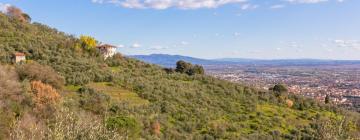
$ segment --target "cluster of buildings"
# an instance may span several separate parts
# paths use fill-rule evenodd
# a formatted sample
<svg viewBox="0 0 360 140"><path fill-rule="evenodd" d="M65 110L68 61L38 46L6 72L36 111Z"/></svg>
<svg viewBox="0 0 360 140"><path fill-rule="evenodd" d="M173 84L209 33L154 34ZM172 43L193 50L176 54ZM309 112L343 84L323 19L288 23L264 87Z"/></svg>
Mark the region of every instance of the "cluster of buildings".
<svg viewBox="0 0 360 140"><path fill-rule="evenodd" d="M320 101L324 101L326 96L330 96L332 103L357 109L360 111L360 66L354 66L331 66L331 68L325 66L313 67L259 67L255 68L243 67L233 67L230 69L225 69L221 68L208 70L209 74L213 75L216 77L227 80L241 83L245 85L252 86L263 89L268 89L275 84L282 83L288 85L289 91L292 93L314 98Z"/></svg>

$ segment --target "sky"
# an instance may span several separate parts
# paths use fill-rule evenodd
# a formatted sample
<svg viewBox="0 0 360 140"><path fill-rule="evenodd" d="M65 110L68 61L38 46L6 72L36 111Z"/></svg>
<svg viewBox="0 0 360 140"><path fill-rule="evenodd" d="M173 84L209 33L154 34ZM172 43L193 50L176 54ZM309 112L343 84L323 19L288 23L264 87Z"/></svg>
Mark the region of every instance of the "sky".
<svg viewBox="0 0 360 140"><path fill-rule="evenodd" d="M144 54L176 54L210 59L217 58L245 58L268 59L297 59L302 58L325 59L360 60L360 0L55 0L0 0L0 11L6 12L6 7L13 5L18 7L31 16L33 21L45 24L72 35L89 35L104 43L115 45L120 53L127 55Z"/></svg>

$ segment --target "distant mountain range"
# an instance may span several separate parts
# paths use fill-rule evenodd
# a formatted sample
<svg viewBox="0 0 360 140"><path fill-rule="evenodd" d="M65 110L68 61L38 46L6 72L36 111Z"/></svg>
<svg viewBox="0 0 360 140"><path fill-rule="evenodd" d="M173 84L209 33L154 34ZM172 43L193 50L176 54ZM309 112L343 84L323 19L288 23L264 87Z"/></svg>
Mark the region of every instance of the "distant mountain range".
<svg viewBox="0 0 360 140"><path fill-rule="evenodd" d="M256 59L236 58L232 58L210 59L205 59L197 58L186 56L179 55L157 54L153 54L149 55L132 55L128 57L134 58L150 63L156 64L167 67L174 67L177 61L182 60L195 64L204 65L204 66L219 65L255 65L262 66L260 65L269 66L306 66L329 65L349 65L360 64L360 60L336 60L314 59L282 59L268 60Z"/></svg>
<svg viewBox="0 0 360 140"><path fill-rule="evenodd" d="M133 55L128 57L134 58L150 63L156 64L167 67L174 67L177 61L182 60L193 63L193 64L208 65L222 64L224 62L222 61L212 60L196 58L192 57L177 55L159 54L153 54L149 55Z"/></svg>

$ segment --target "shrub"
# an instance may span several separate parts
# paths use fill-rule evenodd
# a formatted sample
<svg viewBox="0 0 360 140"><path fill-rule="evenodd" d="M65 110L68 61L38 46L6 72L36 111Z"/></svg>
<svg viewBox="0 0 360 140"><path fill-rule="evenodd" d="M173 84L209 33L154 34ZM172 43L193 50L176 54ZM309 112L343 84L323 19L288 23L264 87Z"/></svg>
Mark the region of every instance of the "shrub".
<svg viewBox="0 0 360 140"><path fill-rule="evenodd" d="M27 79L28 79L31 81L40 81L46 84L48 84L56 88L56 89L60 89L64 86L65 82L64 78L59 75L58 74L57 72L50 67L49 66L41 65L38 63L34 62L34 63L27 64L17 67L17 71L19 75L22 80Z"/></svg>
<svg viewBox="0 0 360 140"><path fill-rule="evenodd" d="M53 112L55 108L55 104L60 101L60 96L54 88L49 85L45 84L40 81L34 81L32 82L31 83L31 88L34 95L33 98L33 100L35 104L35 108L34 108L38 115L44 117L50 116Z"/></svg>
<svg viewBox="0 0 360 140"><path fill-rule="evenodd" d="M96 114L103 114L106 110L110 100L110 97L91 88L85 87L83 87L79 89L79 93L81 98L79 102L80 102L80 107L84 109L92 112Z"/></svg>
<svg viewBox="0 0 360 140"><path fill-rule="evenodd" d="M106 125L109 129L118 131L120 133L128 135L133 138L139 137L138 136L138 135L141 129L139 124L138 123L134 118L126 116L117 116L115 117L109 117L106 121Z"/></svg>
<svg viewBox="0 0 360 140"><path fill-rule="evenodd" d="M286 101L287 106L290 108L294 105L293 101L288 99Z"/></svg>
<svg viewBox="0 0 360 140"><path fill-rule="evenodd" d="M4 104L5 103L9 101L7 100L11 100L19 102L23 99L22 94L21 96L22 88L20 82L19 83L17 74L13 68L2 66L0 64L0 104Z"/></svg>
<svg viewBox="0 0 360 140"><path fill-rule="evenodd" d="M117 67L121 65L122 65L122 62L123 64L125 58L119 53L116 53L113 57L105 59L107 60L105 61L108 66L113 67Z"/></svg>
<svg viewBox="0 0 360 140"><path fill-rule="evenodd" d="M161 125L158 121L154 121L153 123L152 121L151 127L151 131L154 135L159 136L160 136L161 132Z"/></svg>

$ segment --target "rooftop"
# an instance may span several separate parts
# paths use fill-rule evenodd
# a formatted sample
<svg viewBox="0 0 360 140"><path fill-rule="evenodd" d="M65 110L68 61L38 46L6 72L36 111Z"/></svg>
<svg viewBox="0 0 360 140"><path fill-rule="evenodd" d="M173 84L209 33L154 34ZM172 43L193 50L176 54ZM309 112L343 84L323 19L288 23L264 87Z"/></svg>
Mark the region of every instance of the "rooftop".
<svg viewBox="0 0 360 140"><path fill-rule="evenodd" d="M14 55L17 56L27 56L23 53L19 52L15 52Z"/></svg>
<svg viewBox="0 0 360 140"><path fill-rule="evenodd" d="M117 47L112 45L106 44L102 44L104 45L95 46L98 48L117 48Z"/></svg>

